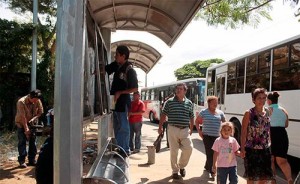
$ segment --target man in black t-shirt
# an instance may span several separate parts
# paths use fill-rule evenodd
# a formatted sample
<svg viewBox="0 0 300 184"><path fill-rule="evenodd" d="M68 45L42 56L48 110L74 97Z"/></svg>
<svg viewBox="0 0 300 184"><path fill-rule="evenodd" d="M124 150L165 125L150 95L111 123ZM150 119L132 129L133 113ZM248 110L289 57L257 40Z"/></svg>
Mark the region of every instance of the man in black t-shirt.
<svg viewBox="0 0 300 184"><path fill-rule="evenodd" d="M116 140L118 145L124 149L127 154L122 155L126 156L130 154L129 142L130 134L130 128L127 116L131 100L130 99L130 93L138 91L138 81L136 72L133 68L131 63L128 61L129 55L129 50L125 45L121 45L117 47L115 57L115 61L104 67L108 75L114 73L113 79L110 91L110 95L114 95L115 109L113 113L113 120L114 132Z"/></svg>

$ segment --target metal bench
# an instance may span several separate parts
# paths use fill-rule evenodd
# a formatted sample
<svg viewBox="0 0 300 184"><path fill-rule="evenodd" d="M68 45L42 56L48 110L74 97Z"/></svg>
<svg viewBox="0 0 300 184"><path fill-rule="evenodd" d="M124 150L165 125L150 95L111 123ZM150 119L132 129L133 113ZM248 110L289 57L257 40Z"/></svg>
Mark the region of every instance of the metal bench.
<svg viewBox="0 0 300 184"><path fill-rule="evenodd" d="M109 184L125 184L129 183L129 160L127 156L127 158L123 158L116 150L118 149L124 151L122 148L117 145L115 139L111 138L108 138L97 157L90 170L84 179L83 178L83 183L86 184L100 183Z"/></svg>

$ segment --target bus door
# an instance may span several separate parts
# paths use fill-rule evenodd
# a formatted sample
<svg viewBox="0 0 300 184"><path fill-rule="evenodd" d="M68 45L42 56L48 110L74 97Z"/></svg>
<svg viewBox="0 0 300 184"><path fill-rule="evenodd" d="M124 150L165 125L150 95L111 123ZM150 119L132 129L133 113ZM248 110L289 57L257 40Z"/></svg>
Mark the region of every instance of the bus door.
<svg viewBox="0 0 300 184"><path fill-rule="evenodd" d="M214 94L218 97L219 109L222 110L224 113L226 109L225 108L224 101L225 103L225 85L226 73L220 73L222 74L217 74L216 77L216 94Z"/></svg>

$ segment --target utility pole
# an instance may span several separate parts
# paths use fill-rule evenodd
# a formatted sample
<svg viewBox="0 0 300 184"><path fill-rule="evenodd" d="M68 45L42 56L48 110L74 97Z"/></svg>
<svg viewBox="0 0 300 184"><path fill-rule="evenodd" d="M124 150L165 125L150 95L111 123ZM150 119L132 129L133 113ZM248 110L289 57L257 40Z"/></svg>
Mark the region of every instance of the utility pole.
<svg viewBox="0 0 300 184"><path fill-rule="evenodd" d="M33 31L32 48L32 59L31 76L31 90L35 90L36 88L36 78L37 60L37 24L38 26L37 20L38 4L38 0L33 0L33 25L34 27Z"/></svg>

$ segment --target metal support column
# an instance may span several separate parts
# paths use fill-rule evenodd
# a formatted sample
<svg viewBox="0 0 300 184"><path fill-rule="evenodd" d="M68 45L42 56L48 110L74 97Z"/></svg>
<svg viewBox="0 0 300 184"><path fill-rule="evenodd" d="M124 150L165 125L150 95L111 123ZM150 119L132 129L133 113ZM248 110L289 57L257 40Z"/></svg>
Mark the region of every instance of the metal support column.
<svg viewBox="0 0 300 184"><path fill-rule="evenodd" d="M36 88L36 78L37 60L37 28L38 24L37 20L38 4L38 0L33 0L33 24L34 28L33 30L32 47L32 59L31 76L31 90L35 90Z"/></svg>
<svg viewBox="0 0 300 184"><path fill-rule="evenodd" d="M56 53L55 76L55 91L54 110L55 114L54 139L54 184L77 184L81 183L82 177L82 155L83 113L83 83L84 61L84 52L86 35L85 12L85 1L79 0L58 0L57 17L57 44Z"/></svg>

